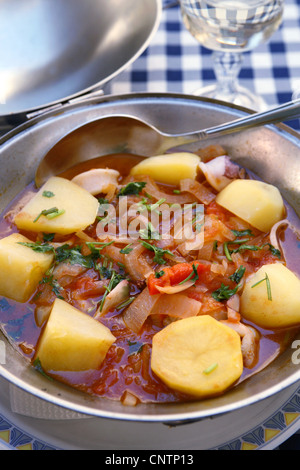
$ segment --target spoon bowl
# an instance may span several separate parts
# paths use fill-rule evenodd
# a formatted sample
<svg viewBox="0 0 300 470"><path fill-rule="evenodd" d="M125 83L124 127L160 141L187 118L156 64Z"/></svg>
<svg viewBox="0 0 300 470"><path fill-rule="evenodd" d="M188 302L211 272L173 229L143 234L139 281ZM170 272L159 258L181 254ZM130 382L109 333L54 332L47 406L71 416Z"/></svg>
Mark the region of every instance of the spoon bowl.
<svg viewBox="0 0 300 470"><path fill-rule="evenodd" d="M248 114L244 117L216 126L190 133L170 134L161 131L151 124L139 118L128 115L113 115L90 122L77 128L65 136L52 147L40 162L35 175L35 183L38 188L52 176L60 174L80 163L106 155L118 153L128 153L147 157L161 154L170 151L188 150L182 146L209 139L255 127L300 117L300 98L272 109L258 113Z"/></svg>

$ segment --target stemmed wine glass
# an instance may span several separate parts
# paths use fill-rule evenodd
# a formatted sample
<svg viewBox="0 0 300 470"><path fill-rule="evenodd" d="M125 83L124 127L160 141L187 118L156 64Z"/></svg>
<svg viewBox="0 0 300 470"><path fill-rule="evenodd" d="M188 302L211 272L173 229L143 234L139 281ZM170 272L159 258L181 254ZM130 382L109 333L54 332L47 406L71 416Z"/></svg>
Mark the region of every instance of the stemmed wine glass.
<svg viewBox="0 0 300 470"><path fill-rule="evenodd" d="M267 41L280 25L282 20L284 0L180 0L181 11L184 23L187 28L200 44L213 51L213 61L217 84L194 91L196 95L223 100L255 110L262 110L267 107L263 99L238 84L238 77L243 61L243 53L250 50Z"/></svg>

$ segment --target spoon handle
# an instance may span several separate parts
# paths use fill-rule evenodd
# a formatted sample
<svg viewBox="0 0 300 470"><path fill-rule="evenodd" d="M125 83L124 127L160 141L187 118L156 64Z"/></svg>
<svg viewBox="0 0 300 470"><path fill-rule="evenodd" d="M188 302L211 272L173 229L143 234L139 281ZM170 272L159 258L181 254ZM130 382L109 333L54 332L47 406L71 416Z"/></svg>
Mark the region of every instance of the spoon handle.
<svg viewBox="0 0 300 470"><path fill-rule="evenodd" d="M212 136L220 136L232 133L233 132L237 132L244 129L248 129L262 125L281 122L290 120L294 118L300 118L300 98L286 103L278 107L261 112L252 114L227 123L205 129L201 131L190 134L189 137L199 140L203 140Z"/></svg>

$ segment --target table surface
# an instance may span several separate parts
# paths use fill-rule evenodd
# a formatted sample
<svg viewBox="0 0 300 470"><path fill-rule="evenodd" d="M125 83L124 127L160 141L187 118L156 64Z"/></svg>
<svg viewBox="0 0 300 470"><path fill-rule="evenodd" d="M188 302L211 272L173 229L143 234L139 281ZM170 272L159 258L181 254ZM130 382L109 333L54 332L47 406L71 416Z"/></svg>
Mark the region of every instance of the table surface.
<svg viewBox="0 0 300 470"><path fill-rule="evenodd" d="M178 3L171 0L163 0L164 7L159 28L146 51L125 71L112 81L109 88L109 93L118 94L136 92L167 92L191 94L198 88L214 83L215 78L212 66L211 51L201 46L187 30L183 24L178 4L171 8L166 6ZM269 41L253 50L245 53L243 66L239 78L240 84L262 96L269 106L274 106L291 100L293 92L300 87L300 0L286 0L282 25L273 35ZM290 126L300 131L300 120L289 121Z"/></svg>
<svg viewBox="0 0 300 470"><path fill-rule="evenodd" d="M199 45L186 29L182 22L178 4L172 7L165 8L169 5L176 3L171 0L163 0L164 8L159 28L146 51L124 72L117 77L110 85L110 93L117 94L136 92L167 92L191 94L200 87L212 84L215 78L212 66L211 51ZM282 25L266 44L261 45L255 49L244 54L244 62L239 78L240 84L260 95L267 103L271 107L291 100L296 90L300 90L300 0L286 0ZM296 434L279 446L279 450L300 450L300 434ZM298 131L300 130L300 119L287 122L289 126Z"/></svg>

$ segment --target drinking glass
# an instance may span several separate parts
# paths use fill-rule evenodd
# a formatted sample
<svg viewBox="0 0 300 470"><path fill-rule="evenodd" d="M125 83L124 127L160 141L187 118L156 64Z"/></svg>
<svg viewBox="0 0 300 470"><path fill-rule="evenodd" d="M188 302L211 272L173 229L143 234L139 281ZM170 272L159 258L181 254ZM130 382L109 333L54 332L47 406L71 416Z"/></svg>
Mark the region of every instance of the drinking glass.
<svg viewBox="0 0 300 470"><path fill-rule="evenodd" d="M255 110L262 110L266 108L264 100L238 84L238 77L243 61L243 53L250 50L267 41L280 25L282 20L284 0L180 0L181 11L184 24L189 31L196 39L201 44L207 48L213 50L213 61L216 78L216 84L195 91L194 94L229 102Z"/></svg>

